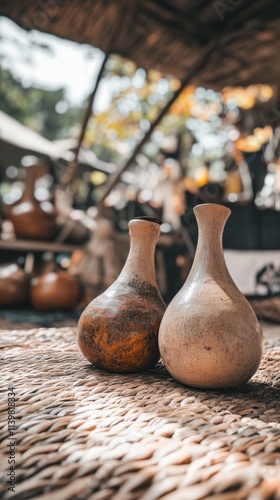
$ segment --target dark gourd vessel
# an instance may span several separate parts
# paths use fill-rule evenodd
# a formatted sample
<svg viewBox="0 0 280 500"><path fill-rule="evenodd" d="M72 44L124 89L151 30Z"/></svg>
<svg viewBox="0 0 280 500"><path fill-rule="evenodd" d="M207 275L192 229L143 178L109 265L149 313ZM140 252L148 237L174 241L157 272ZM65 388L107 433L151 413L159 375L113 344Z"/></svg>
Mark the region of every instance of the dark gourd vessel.
<svg viewBox="0 0 280 500"><path fill-rule="evenodd" d="M160 220L151 218L134 218L129 223L129 229L131 241L129 255L122 271L116 281L103 293L92 301L81 315L78 325L77 343L85 357L96 367L113 372L125 373L142 371L155 365L160 356L158 346L158 333L160 322L166 308L157 286L154 259L155 249L160 231Z"/></svg>

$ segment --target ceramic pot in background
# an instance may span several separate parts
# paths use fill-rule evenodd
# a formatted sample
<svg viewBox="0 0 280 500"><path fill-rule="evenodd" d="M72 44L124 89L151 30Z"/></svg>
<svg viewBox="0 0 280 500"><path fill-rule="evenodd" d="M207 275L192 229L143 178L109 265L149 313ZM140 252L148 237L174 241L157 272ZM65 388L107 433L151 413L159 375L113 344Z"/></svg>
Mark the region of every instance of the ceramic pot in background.
<svg viewBox="0 0 280 500"><path fill-rule="evenodd" d="M73 276L64 270L57 270L56 268L54 259L53 258L43 273L31 280L31 288L30 293L31 303L34 308L42 311L59 310L69 310L74 309L77 305L80 294L80 286L77 278Z"/></svg>
<svg viewBox="0 0 280 500"><path fill-rule="evenodd" d="M0 308L16 306L22 305L26 303L29 295L29 285L30 287L29 279L24 270L15 263L10 263L8 264L4 264L0 266Z"/></svg>
<svg viewBox="0 0 280 500"><path fill-rule="evenodd" d="M157 285L154 260L155 248L160 232L160 221L144 217L132 219L129 223L129 228L131 244L126 262L118 278L107 290L92 301L83 312L78 323L78 344L85 357L96 367L110 371L125 373L142 371L151 367L159 360L158 337L159 325L166 307L162 299Z"/></svg>
<svg viewBox="0 0 280 500"><path fill-rule="evenodd" d="M17 238L22 239L38 240L51 241L55 236L57 232L56 215L53 205L49 202L40 202L36 199L34 194L36 178L36 166L33 165L27 168L27 173L25 189L20 199L13 206L6 206L7 215L14 227L15 233Z"/></svg>
<svg viewBox="0 0 280 500"><path fill-rule="evenodd" d="M238 289L230 276L225 263L222 244L222 237L224 226L230 214L230 209L216 204L205 204L196 206L194 210L199 228L199 238L194 262L190 273L184 285L168 306L160 327L159 338L159 346L163 361L167 369L174 378L186 385L201 388L218 388L235 387L248 381L258 368L261 359L263 338L261 328L256 316L248 301Z"/></svg>

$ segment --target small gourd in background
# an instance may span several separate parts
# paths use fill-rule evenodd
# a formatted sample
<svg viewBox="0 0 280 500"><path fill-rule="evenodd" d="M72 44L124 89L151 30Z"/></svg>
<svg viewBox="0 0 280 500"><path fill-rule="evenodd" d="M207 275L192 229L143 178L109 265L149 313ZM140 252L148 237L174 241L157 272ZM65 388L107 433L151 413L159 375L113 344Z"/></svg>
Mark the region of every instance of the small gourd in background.
<svg viewBox="0 0 280 500"><path fill-rule="evenodd" d="M8 263L0 266L0 308L6 307L23 305L27 301L29 294L29 285L30 287L29 279L27 275L23 269L16 263Z"/></svg>
<svg viewBox="0 0 280 500"><path fill-rule="evenodd" d="M79 320L77 340L81 351L84 355L95 367L114 372L126 373L143 371L155 365L160 356L158 346L158 332L161 319L166 308L157 285L154 260L155 248L160 232L160 220L151 218L142 217L132 219L129 223L129 228L131 244L126 262L120 274L114 283L104 292L96 298L86 307Z"/></svg>
<svg viewBox="0 0 280 500"><path fill-rule="evenodd" d="M17 202L10 206L8 205L5 207L8 217L11 221L14 227L15 234L17 238L21 239L40 240L49 241L53 240L58 230L56 222L56 213L53 205L47 201L41 202L37 200L34 193L37 174L37 167L35 163L27 167L26 184L22 196Z"/></svg>
<svg viewBox="0 0 280 500"><path fill-rule="evenodd" d="M36 309L41 311L62 310L69 310L74 309L77 305L80 293L80 286L77 278L66 271L67 270L57 269L55 259L52 258L43 273L34 277L31 281L30 297L32 306Z"/></svg>

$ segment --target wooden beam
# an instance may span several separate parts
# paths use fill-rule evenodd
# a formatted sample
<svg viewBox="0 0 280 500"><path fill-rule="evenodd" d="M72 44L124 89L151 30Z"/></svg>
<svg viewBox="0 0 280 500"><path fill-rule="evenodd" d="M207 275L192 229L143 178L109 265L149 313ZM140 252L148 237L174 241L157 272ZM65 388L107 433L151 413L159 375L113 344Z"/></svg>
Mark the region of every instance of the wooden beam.
<svg viewBox="0 0 280 500"><path fill-rule="evenodd" d="M45 252L50 251L48 252L67 253L71 253L78 248L82 248L82 246L66 244L44 241L18 240L0 240L0 250L6 249L7 250L23 251L32 252Z"/></svg>
<svg viewBox="0 0 280 500"><path fill-rule="evenodd" d="M65 189L72 181L75 175L79 163L78 158L81 146L83 142L87 127L89 119L92 114L92 110L94 102L99 85L102 78L105 67L110 54L106 54L104 58L95 82L94 88L88 99L88 104L84 116L82 124L79 138L78 143L76 147L74 152L75 156L73 161L69 165L61 181L60 186L61 189Z"/></svg>

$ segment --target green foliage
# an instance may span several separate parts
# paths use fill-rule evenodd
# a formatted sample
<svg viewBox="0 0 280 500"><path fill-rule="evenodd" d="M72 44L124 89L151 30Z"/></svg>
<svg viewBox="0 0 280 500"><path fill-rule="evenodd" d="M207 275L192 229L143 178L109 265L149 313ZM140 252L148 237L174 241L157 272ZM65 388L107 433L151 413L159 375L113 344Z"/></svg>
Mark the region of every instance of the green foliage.
<svg viewBox="0 0 280 500"><path fill-rule="evenodd" d="M20 81L15 79L10 71L0 67L0 109L25 125L30 127L47 138L51 140L57 139L65 137L69 137L74 126L79 124L81 121L83 109L79 108L68 107L66 102L63 88L53 91L32 87L27 88L23 87ZM59 113L56 110L57 103L65 103L65 113Z"/></svg>
<svg viewBox="0 0 280 500"><path fill-rule="evenodd" d="M101 113L94 113L89 122L85 140L86 144L93 149L102 159L110 160L117 163L123 161L124 157L128 156L149 128L180 83L179 81L172 77L165 77L158 71L154 69L147 71L141 68L137 68L135 64L115 55L108 60L104 78L110 81L113 91L107 109ZM179 133L189 135L185 125L186 118L190 116L188 97L196 92L194 88L189 88L185 101L175 112L171 110L157 127L157 134L153 134L149 144L153 143L155 147L149 149L155 153L166 135Z"/></svg>
<svg viewBox="0 0 280 500"><path fill-rule="evenodd" d="M110 81L112 90L111 99L106 110L101 113L94 113L90 120L86 135L85 141L88 146L92 147L97 154L101 153L102 159L110 160L116 162L123 161L123 157L130 153L149 127L150 122L154 120L159 111L171 94L171 90L166 79L165 93L161 93L158 84L161 76L158 72L154 72L154 78L150 78L152 72L147 73L142 69L138 69L133 62L122 59L118 56L111 56L107 63L105 76L104 78Z"/></svg>

